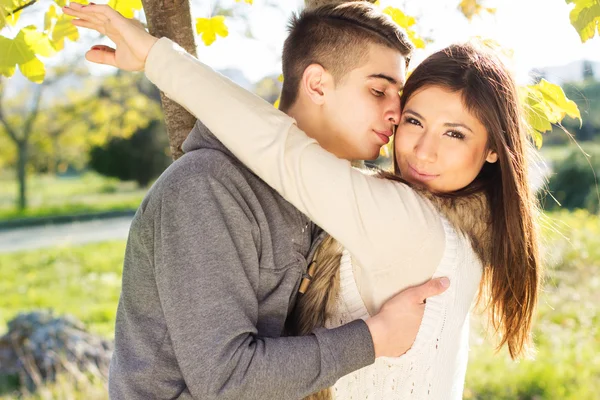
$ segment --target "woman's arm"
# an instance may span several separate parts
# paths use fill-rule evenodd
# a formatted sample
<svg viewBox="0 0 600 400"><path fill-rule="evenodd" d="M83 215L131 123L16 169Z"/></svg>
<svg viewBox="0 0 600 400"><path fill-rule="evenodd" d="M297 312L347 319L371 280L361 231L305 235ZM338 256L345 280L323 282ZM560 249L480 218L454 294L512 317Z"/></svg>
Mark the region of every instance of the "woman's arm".
<svg viewBox="0 0 600 400"><path fill-rule="evenodd" d="M145 67L147 77L171 98L185 107L205 124L238 158L284 197L342 243L363 266L385 268L399 263L398 256L404 254L409 258L426 239L428 229L432 229L439 219L429 204L404 184L367 176L352 168L348 161L339 159L323 149L296 126L294 120L254 94L248 92L200 62L168 39L162 38L151 48Z"/></svg>
<svg viewBox="0 0 600 400"><path fill-rule="evenodd" d="M398 265L406 266L403 271L414 270L412 263L423 266L416 255L427 251L431 230L441 230L439 218L430 205L409 188L401 184L366 176L352 169L349 162L337 158L324 150L297 127L294 120L258 97L242 89L186 53L181 48L165 38L158 41L137 24L104 5L84 6L73 2L62 9L66 14L76 17L74 24L106 34L116 45L115 49L104 46L95 46L85 55L88 60L128 70L139 70L145 67L147 75L159 88L201 120L234 154L287 199L341 242L370 273L395 269L399 273Z"/></svg>

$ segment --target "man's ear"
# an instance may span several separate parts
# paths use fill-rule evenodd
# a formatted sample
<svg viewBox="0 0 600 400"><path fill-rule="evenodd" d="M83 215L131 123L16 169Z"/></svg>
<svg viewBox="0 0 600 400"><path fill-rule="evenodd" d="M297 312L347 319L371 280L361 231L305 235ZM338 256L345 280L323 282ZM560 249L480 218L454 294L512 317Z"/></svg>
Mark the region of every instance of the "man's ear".
<svg viewBox="0 0 600 400"><path fill-rule="evenodd" d="M328 89L333 83L331 75L319 64L310 64L304 71L301 82L302 90L309 99L314 103L318 105L324 104L325 100L325 94L327 93Z"/></svg>

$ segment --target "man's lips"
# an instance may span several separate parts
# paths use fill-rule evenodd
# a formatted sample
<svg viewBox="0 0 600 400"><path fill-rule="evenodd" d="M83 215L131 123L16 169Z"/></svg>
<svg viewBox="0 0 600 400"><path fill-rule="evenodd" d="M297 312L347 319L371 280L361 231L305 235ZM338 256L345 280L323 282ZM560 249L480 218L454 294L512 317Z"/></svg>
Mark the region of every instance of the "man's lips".
<svg viewBox="0 0 600 400"><path fill-rule="evenodd" d="M393 134L394 133L390 130L391 131L383 131L373 130L373 131L381 140L384 144L385 144L389 143L390 139L390 138Z"/></svg>
<svg viewBox="0 0 600 400"><path fill-rule="evenodd" d="M413 167L412 165L408 164L409 170L409 174L414 178L420 181L429 181L434 179L438 177L440 175L438 174L430 174L423 172L420 171Z"/></svg>

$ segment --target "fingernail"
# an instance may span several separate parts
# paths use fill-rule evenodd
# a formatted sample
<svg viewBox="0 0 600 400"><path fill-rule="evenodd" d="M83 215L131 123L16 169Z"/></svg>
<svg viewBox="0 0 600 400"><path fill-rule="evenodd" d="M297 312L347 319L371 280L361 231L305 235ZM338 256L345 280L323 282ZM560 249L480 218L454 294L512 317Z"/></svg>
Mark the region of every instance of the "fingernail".
<svg viewBox="0 0 600 400"><path fill-rule="evenodd" d="M447 288L448 288L450 284L450 280L449 279L444 277L440 279L440 284L441 282L442 287Z"/></svg>

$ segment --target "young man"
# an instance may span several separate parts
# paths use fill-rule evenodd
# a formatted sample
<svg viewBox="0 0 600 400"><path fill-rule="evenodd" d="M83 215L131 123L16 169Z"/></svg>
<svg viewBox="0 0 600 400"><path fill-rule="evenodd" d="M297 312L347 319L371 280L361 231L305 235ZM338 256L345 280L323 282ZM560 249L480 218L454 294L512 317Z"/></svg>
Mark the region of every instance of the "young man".
<svg viewBox="0 0 600 400"><path fill-rule="evenodd" d="M110 373L109 390L113 399L177 398L182 399L297 399L333 384L341 376L372 363L376 356L397 356L407 351L415 337L423 311L423 299L445 290L439 280L407 291L391 299L379 313L366 321L358 320L333 330L319 329L307 337L282 337L285 321L294 303L300 282L323 235L315 225L246 168L198 122L183 146L186 154L167 169L149 191L132 223L123 272L123 287L117 317L114 354ZM293 20L284 51L284 87L280 107L296 119L300 127L335 155L349 159L373 159L388 140L399 117L399 91L402 87L410 45L397 27L367 3L353 3L345 6L314 9ZM72 3L64 11L81 19L73 23L106 33L118 46L116 51L105 47L96 47L85 56L90 60L130 70L141 70L156 39L108 7L94 5L85 7ZM161 73L158 63L151 73Z"/></svg>

